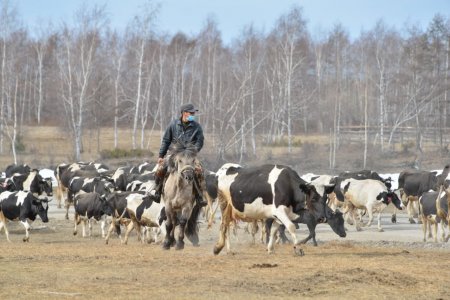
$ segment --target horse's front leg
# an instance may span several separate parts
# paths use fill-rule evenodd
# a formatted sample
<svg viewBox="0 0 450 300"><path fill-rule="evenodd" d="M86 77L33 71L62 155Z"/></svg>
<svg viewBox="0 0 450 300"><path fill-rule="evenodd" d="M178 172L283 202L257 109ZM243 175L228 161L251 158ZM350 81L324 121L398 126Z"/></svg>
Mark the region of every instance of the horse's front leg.
<svg viewBox="0 0 450 300"><path fill-rule="evenodd" d="M171 209L167 209L167 205L166 208L166 212L167 218L165 222L166 229L166 233L164 241L162 246L164 250L169 250L172 245L174 241L174 233L176 217L177 216L172 213Z"/></svg>
<svg viewBox="0 0 450 300"><path fill-rule="evenodd" d="M183 208L180 215L179 222L179 228L178 239L176 245L176 250L180 250L184 249L184 240L186 225L192 212L192 207L193 206L189 205L188 206Z"/></svg>

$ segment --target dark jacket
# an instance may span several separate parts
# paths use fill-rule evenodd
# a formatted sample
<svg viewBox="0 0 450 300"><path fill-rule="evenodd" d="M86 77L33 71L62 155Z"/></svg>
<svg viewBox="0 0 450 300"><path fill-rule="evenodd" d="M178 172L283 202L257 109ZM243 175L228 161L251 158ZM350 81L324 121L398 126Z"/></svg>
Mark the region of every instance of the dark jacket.
<svg viewBox="0 0 450 300"><path fill-rule="evenodd" d="M183 143L194 143L198 153L202 149L203 145L204 139L203 131L201 125L195 121L189 122L187 126L182 123L181 119L176 119L171 122L169 126L166 130L162 139L161 147L159 153L159 157L164 157L168 150L171 143L175 143L179 141Z"/></svg>

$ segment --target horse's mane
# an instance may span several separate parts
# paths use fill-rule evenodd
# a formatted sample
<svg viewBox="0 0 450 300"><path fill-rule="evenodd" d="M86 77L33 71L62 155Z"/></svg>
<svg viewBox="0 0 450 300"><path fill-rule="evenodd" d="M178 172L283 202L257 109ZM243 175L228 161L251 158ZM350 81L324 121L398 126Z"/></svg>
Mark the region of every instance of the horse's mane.
<svg viewBox="0 0 450 300"><path fill-rule="evenodd" d="M187 157L190 158L195 158L197 155L197 149L193 143L184 144L182 143L175 143L170 146L171 155L168 162L169 168L169 170L174 170L176 165L175 160L178 155L182 155Z"/></svg>

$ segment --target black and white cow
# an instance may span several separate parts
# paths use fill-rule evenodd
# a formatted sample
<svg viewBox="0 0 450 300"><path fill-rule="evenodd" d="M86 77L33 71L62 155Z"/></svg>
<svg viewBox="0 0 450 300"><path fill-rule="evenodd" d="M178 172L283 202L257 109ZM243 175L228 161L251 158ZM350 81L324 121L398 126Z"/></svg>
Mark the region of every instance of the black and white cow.
<svg viewBox="0 0 450 300"><path fill-rule="evenodd" d="M348 213L353 215L353 218L357 231L361 230L360 218L355 215L357 209L366 210L369 216L369 221L363 226L371 226L373 219L373 213L378 211L378 231L382 232L383 230L381 226L381 212L392 202L398 209L402 209L403 205L395 192L388 190L385 184L378 180L369 179L361 180L354 179L347 179L341 182L341 190L344 195L346 204L344 214Z"/></svg>
<svg viewBox="0 0 450 300"><path fill-rule="evenodd" d="M24 226L26 235L23 239L24 243L29 241L29 235L30 225L27 220L34 221L38 215L44 223L48 222L48 218L47 214L48 208L48 199L40 199L36 197L30 192L19 191L15 192L6 191L0 194L0 231L4 227L7 240L10 241L9 237L9 233L6 226L8 220L12 221L17 220Z"/></svg>
<svg viewBox="0 0 450 300"><path fill-rule="evenodd" d="M422 222L423 234L423 241L426 242L427 232L428 225L433 225L433 229L434 242L437 242L438 223L441 225L441 238L442 242L448 242L450 235L450 229L447 233L447 236L445 236L445 228L449 225L450 217L448 211L449 206L450 202L450 188L447 186L445 190L439 195L439 192L432 191L423 193L421 197L419 198L420 214Z"/></svg>
<svg viewBox="0 0 450 300"><path fill-rule="evenodd" d="M26 174L30 173L31 169L27 164L20 165L14 164L7 166L7 168L5 170L5 177L10 177L14 174L18 173L19 174Z"/></svg>
<svg viewBox="0 0 450 300"><path fill-rule="evenodd" d="M106 195L101 195L95 192L88 192L90 193L79 194L75 196L75 201L74 207L75 211L74 222L75 224L73 234L76 235L77 233L77 226L83 221L82 228L82 237L86 237L86 223L88 223L89 229L88 236L91 236L92 229L92 225L91 223L92 219L96 220L101 222L101 226L102 238L105 238L105 234L106 216L112 214L112 211L106 200Z"/></svg>
<svg viewBox="0 0 450 300"><path fill-rule="evenodd" d="M111 177L111 178L114 183L116 190L126 191L129 184L133 181L138 180L142 182L145 182L149 180L154 180L154 176L155 172L152 170L156 167L148 163L144 163L136 167L126 166L128 167L118 167Z"/></svg>
<svg viewBox="0 0 450 300"><path fill-rule="evenodd" d="M400 192L402 202L406 206L409 217L409 221L411 224L415 224L414 216L418 211L418 199L422 194L431 190L437 191L444 182L449 172L450 166L448 165L444 167L443 172L439 175L435 172L412 170L403 171L399 174L398 183L398 188ZM392 222L396 223L396 215L394 211L392 218Z"/></svg>
<svg viewBox="0 0 450 300"><path fill-rule="evenodd" d="M314 217L308 210L300 211L300 216L295 223L301 224L305 224L308 228L309 234L306 238L300 241L301 244L305 244L307 242L312 239L314 247L318 245L316 239L316 234L315 230L318 224L317 220ZM346 237L346 231L345 231L343 214L339 211L334 211L329 207L324 208L327 210L329 215L335 215L331 218L327 218L327 223L336 234L341 237ZM269 234L273 219L266 219L266 242L270 241L269 240Z"/></svg>
<svg viewBox="0 0 450 300"><path fill-rule="evenodd" d="M111 182L107 181L100 177L89 178L85 178L76 176L77 177L73 177L69 184L67 193L68 195L67 200L65 205L66 211L66 219L68 219L68 212L71 204L74 204L75 195L82 193L88 193L95 192L106 197L108 195L114 191L114 187Z"/></svg>
<svg viewBox="0 0 450 300"><path fill-rule="evenodd" d="M334 185L316 186L305 181L293 170L289 167L281 165L268 165L246 168L238 168L226 164L217 171L218 181L218 197L222 214L220 238L214 249L214 254L219 254L225 244L227 232L230 223L235 220L241 220L249 222L262 219L273 218L277 221L272 226L268 249L269 254L273 252L274 237L280 225L284 224L293 238L294 248L301 242L297 239L295 222L299 219L302 211L309 210L315 220L319 222L326 222L327 218L334 218L326 211L326 195L333 190Z"/></svg>
<svg viewBox="0 0 450 300"><path fill-rule="evenodd" d="M69 184L72 178L77 176L82 177L91 178L95 177L99 177L109 172L109 168L103 164L91 162L78 162L76 163L68 164L64 163L60 164L55 168L54 173L56 179L58 183L57 190L57 204L58 208L61 208L62 199L66 201L65 193L68 191Z"/></svg>
<svg viewBox="0 0 450 300"><path fill-rule="evenodd" d="M135 228L139 236L142 234L141 225L146 228L147 233L150 233L150 228L156 228L157 230L155 237L148 236L147 242L149 243L153 241L158 242L158 237L164 237L166 233L164 220L165 216L165 208L164 204L157 202L155 197L151 195L133 193L126 197L127 203L126 209L132 221L127 227L124 240L124 244L127 244L129 233ZM144 235L140 239L143 243L145 240Z"/></svg>
<svg viewBox="0 0 450 300"><path fill-rule="evenodd" d="M22 174L16 173L12 175L9 179L12 183L12 190L17 191L28 191L32 193L37 197L42 198L53 197L53 191L52 182L51 178L44 178L39 174L39 170L33 169L28 173Z"/></svg>
<svg viewBox="0 0 450 300"><path fill-rule="evenodd" d="M117 191L107 196L107 202L111 209L112 213L112 220L107 232L105 239L105 243L108 244L110 236L113 230L115 230L120 239L121 243L124 243L121 236L121 232L120 225L128 226L131 221L131 219L126 209L127 205L127 197L133 197L132 194L137 194L144 195L140 192L122 191Z"/></svg>

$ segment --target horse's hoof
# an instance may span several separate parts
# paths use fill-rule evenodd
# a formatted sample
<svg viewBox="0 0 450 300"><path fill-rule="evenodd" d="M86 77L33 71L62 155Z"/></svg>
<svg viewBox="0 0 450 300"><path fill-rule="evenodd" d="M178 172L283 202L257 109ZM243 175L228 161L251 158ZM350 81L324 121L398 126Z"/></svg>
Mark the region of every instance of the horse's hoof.
<svg viewBox="0 0 450 300"><path fill-rule="evenodd" d="M378 228L378 232L384 232L384 229L380 228L379 230Z"/></svg>
<svg viewBox="0 0 450 300"><path fill-rule="evenodd" d="M410 224L416 224L416 223L413 219L409 219Z"/></svg>
<svg viewBox="0 0 450 300"><path fill-rule="evenodd" d="M164 242L162 246L162 249L167 250L171 249L170 248L170 243Z"/></svg>
<svg viewBox="0 0 450 300"><path fill-rule="evenodd" d="M177 242L175 249L178 250L183 250L184 248L184 242L178 241L180 242Z"/></svg>

